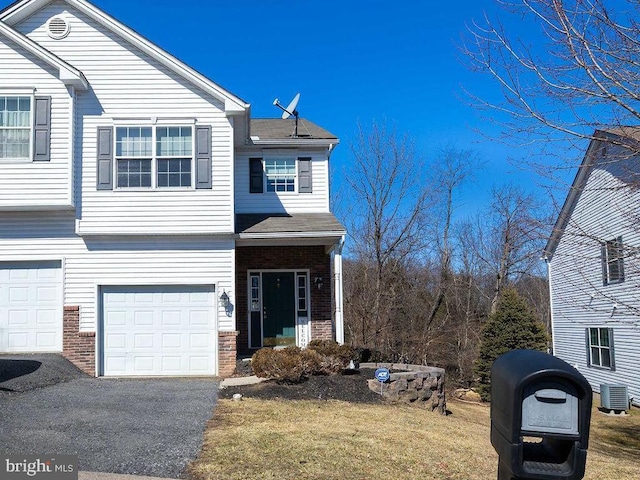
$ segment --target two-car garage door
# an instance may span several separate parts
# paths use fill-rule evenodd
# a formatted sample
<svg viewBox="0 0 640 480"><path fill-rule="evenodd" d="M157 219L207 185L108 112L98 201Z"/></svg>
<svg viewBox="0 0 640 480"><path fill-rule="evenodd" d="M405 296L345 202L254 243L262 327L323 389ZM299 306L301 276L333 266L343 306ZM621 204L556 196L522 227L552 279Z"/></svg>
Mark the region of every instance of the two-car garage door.
<svg viewBox="0 0 640 480"><path fill-rule="evenodd" d="M216 374L217 348L215 305L215 295L212 287L206 286L110 286L102 288L102 361L100 366L101 374L109 376L212 375Z"/></svg>

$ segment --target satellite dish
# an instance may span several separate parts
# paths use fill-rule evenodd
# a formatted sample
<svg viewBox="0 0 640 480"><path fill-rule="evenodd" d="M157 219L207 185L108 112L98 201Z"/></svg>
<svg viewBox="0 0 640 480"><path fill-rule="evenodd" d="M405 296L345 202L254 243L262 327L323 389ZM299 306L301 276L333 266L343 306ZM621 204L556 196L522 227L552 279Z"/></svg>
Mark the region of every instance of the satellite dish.
<svg viewBox="0 0 640 480"><path fill-rule="evenodd" d="M293 99L286 108L281 105L277 97L274 101L272 105L279 107L283 112L281 118L284 120L288 119L292 114L295 119L295 128L293 136L296 137L298 136L298 114L297 107L300 97L300 93L297 93Z"/></svg>

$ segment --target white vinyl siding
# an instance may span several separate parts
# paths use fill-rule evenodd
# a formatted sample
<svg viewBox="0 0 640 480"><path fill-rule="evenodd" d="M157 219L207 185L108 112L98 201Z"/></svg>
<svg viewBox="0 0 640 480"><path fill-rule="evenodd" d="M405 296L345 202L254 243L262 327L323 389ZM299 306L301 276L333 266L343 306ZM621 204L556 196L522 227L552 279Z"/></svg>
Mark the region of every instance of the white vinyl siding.
<svg viewBox="0 0 640 480"><path fill-rule="evenodd" d="M82 118L82 216L79 222L79 232L88 235L115 234L177 234L194 233L201 234L230 233L233 228L233 129L230 119L226 117L223 103L183 80L163 66L121 39L65 2L53 2L19 24L16 28L83 72L91 86L91 91L78 93L78 118ZM117 125L127 118L163 122L178 119L201 125L210 125L212 130L212 189L175 189L96 191L96 148L98 127ZM53 40L47 35L46 22L53 16L64 13L71 26L70 34L62 40Z"/></svg>
<svg viewBox="0 0 640 480"><path fill-rule="evenodd" d="M0 257L5 261L45 261L57 259L64 261L64 305L80 306L80 330L85 331L95 331L97 326L97 307L98 285L214 285L232 295L234 282L234 243L232 239L218 239L206 236L184 237L145 237L126 239L94 238L82 239L74 234L75 220L73 215L53 214L49 215L22 214L0 216ZM235 329L234 313L228 314L220 305L217 314L219 321L219 329L229 331Z"/></svg>
<svg viewBox="0 0 640 480"><path fill-rule="evenodd" d="M614 163L604 163L592 171L584 190L576 203L572 216L550 262L553 317L554 354L578 368L586 377L597 393L601 383L626 384L636 404L640 405L640 380L637 374L640 369L640 316L625 305L638 305L637 278L637 269L626 269L624 282L603 286L602 243L622 235L626 251L632 251L640 246L640 231L633 223L632 206L640 204L640 192L634 188L623 188L631 173L639 171L640 163L637 158L628 160L628 164ZM615 341L615 371L587 366L588 351L585 345L585 328L612 328Z"/></svg>
<svg viewBox="0 0 640 480"><path fill-rule="evenodd" d="M281 192L269 192L265 183L263 193L250 193L250 158L281 158L283 154L269 154L267 150L259 150L242 152L237 155L234 169L235 177L235 213L318 213L329 212L329 162L326 158L326 149L316 150L302 149L289 151L286 156L293 159L311 158L312 182L312 193L298 193L296 188L294 192L287 191Z"/></svg>
<svg viewBox="0 0 640 480"><path fill-rule="evenodd" d="M72 156L70 150L70 128L71 124L70 95L66 88L57 77L57 72L23 49L12 43L5 43L4 38L0 37L0 96L28 95L32 100L34 95L42 95L51 97L51 124L50 161L42 162L32 162L31 158L19 159L4 159L0 161L0 210L17 209L37 209L72 208L71 185ZM33 142L31 129L29 143ZM18 86L21 93L15 91ZM33 124L33 116L29 121Z"/></svg>

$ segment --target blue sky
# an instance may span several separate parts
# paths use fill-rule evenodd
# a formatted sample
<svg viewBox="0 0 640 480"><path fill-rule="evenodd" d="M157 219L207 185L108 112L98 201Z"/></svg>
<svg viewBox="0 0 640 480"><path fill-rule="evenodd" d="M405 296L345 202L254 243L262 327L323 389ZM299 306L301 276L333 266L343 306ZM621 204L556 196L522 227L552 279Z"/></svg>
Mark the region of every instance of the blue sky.
<svg viewBox="0 0 640 480"><path fill-rule="evenodd" d="M464 92L463 87L483 96L494 97L500 93L490 78L468 70L458 46L466 25L474 19L481 20L484 12L495 13L495 0L459 0L455 2L435 2L423 0L381 1L232 0L92 0L96 5L249 103L254 117L275 117L282 113L271 104L276 96L286 104L296 93L301 92L300 115L328 129L342 140L333 155L334 187L339 187L357 125L384 120L395 125L398 131L411 133L421 151L428 154L438 146L448 144L477 150L487 166L478 174L477 182L462 194L463 211L471 211L486 202L492 185L510 181L531 186L537 181L534 175L517 169L506 158L517 159L527 155L484 137L474 130L479 128L486 134L495 134L495 126L480 121Z"/></svg>

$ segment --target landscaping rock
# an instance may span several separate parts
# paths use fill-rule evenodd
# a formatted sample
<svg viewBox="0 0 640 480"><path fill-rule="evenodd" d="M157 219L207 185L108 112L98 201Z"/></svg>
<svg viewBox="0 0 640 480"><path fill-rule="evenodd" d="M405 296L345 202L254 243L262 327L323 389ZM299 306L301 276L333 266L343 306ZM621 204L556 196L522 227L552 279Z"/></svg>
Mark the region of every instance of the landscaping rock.
<svg viewBox="0 0 640 480"><path fill-rule="evenodd" d="M445 369L420 365L396 364L387 364L361 364L361 367L372 368L401 368L407 371L391 373L389 381L381 385L375 378L367 381L370 390L381 395L387 400L411 403L419 400L424 402L432 399L431 406L432 410L438 409L441 413L446 414L446 399L444 391L445 386L444 381Z"/></svg>

